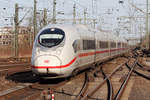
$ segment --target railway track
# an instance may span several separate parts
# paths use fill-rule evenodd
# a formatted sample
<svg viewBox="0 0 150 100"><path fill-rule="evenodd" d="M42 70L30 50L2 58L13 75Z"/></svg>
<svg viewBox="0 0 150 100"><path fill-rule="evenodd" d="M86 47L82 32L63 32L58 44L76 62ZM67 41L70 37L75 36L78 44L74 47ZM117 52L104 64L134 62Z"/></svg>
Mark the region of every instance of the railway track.
<svg viewBox="0 0 150 100"><path fill-rule="evenodd" d="M87 87L88 82L84 82L84 85L82 87L84 87L84 89L82 88L80 92L75 100L84 100L91 99L96 100L100 100L102 99L94 98L92 96L97 90L98 92L99 87L100 89L104 83L107 82L108 92L107 96L107 100L119 100L121 97L123 93L127 87L128 82L133 72L137 74L137 75L147 79L150 80L150 77L147 76L140 72L136 71L137 70L136 66L140 66L139 67L144 69L145 71L149 72L149 70L147 70L140 64L139 63L137 59L138 58L134 56L134 61L133 60L131 65L128 64L131 58L132 59L133 59L132 57L128 57L128 60L123 63L120 65L115 69L113 71L109 76L105 76L107 75L103 72L102 67L100 67L101 69L99 70L101 70L104 77L104 81L102 82L97 86L93 89L89 91L88 90L88 85ZM110 79L119 69L120 71L121 66L122 67L125 66L129 69L128 74L127 73L124 77L124 79L121 85L120 86L120 87L115 95L114 94L113 91L113 87L111 83ZM139 54L135 55L138 56L138 55ZM113 98L113 94L114 96Z"/></svg>
<svg viewBox="0 0 150 100"><path fill-rule="evenodd" d="M139 68L140 66L141 70L145 71L150 72L150 69L144 67L142 64L138 63L137 64Z"/></svg>
<svg viewBox="0 0 150 100"><path fill-rule="evenodd" d="M83 97L83 98L80 99L83 100L87 100L88 98L92 98L92 95L101 88L104 83L107 82L108 92L107 96L107 100L119 100L123 93L125 89L130 78L132 73L135 72L135 68L138 63L138 60L136 59L131 66L131 68L128 64L129 58L128 61L125 62L114 69L109 76L105 76L107 75L103 72L102 66L101 69L102 73L104 77L104 80L98 85L93 89L87 92ZM110 79L122 66L126 65L128 68L129 66L129 71L127 75L125 76L125 80L123 81L118 91L113 98L113 87L111 83ZM143 74L139 73L141 74L137 74L141 76L142 75L143 77ZM98 100L100 99L95 99Z"/></svg>
<svg viewBox="0 0 150 100"><path fill-rule="evenodd" d="M114 75L121 67L124 66L126 62L127 63L128 61L126 61L118 66L111 72L110 75L105 78L101 83L98 84L97 86L95 86L92 90L89 91L83 96L83 98L81 98L81 100L87 100L87 98L91 97L96 91L98 91L105 82L108 81L108 79L112 77L112 75ZM108 97L108 98L112 98L112 97ZM111 93L110 93L111 94ZM111 95L110 95L111 96Z"/></svg>
<svg viewBox="0 0 150 100"><path fill-rule="evenodd" d="M82 87L80 91L75 100L80 100L83 95L85 92L88 86L88 76L86 72L85 75L85 79Z"/></svg>
<svg viewBox="0 0 150 100"><path fill-rule="evenodd" d="M135 73L139 76L140 76L146 79L150 80L150 77L145 75L143 75L145 74L140 72L142 71L136 71L138 70L134 67L139 66L141 68L143 68L145 70L144 67L140 64L139 63L137 59L136 57L132 65L129 66L128 61L129 63L129 60L120 65L115 69L114 69L110 75L109 76L105 76L107 75L103 72L102 66L101 69L102 73L104 77L104 81L102 82L97 86L93 89L87 92L83 97L83 94L81 100L87 100L88 98L92 98L92 95L101 88L104 83L107 82L108 92L107 96L107 100L119 100L121 97L127 85L132 73L134 72ZM119 89L115 95L113 98L113 87L111 83L110 79L114 74L115 73L123 66L125 65L129 70L129 71L127 75L126 75L124 80L121 85ZM150 70L146 70L148 73L149 71ZM96 100L100 100L98 99L96 98Z"/></svg>
<svg viewBox="0 0 150 100"><path fill-rule="evenodd" d="M130 71L129 71L127 76L121 86L117 93L113 99L114 100L119 100L125 88L126 87L129 80L134 69L137 63L137 61L136 59L134 63L133 63L131 68ZM127 63L126 62L126 64L127 64Z"/></svg>
<svg viewBox="0 0 150 100"><path fill-rule="evenodd" d="M74 77L69 80L62 79L62 82L55 84L56 83L52 84L52 81L56 81L57 80L48 80L46 81L46 80L42 82L39 81L35 83L26 84L20 83L20 85L15 86L12 88L10 88L1 92L0 93L0 100L37 100L35 99L40 98L40 94L41 95L43 91L48 90L49 88L53 90L55 94L56 93L69 95L73 95L68 93L58 91L59 87L63 86L71 81L78 79L81 76L85 74L83 73L80 74ZM86 73L85 75L86 78L85 82L88 82L88 77ZM47 82L48 81L51 81L51 82L50 86L49 83L44 83ZM82 88L84 88L83 86ZM76 94L75 96L77 96Z"/></svg>
<svg viewBox="0 0 150 100"><path fill-rule="evenodd" d="M108 90L107 100L118 100L122 94L125 87L126 86L130 76L131 76L131 73L136 69L133 69L137 63L136 61L132 66L130 64L130 66L128 65L128 67L129 67L131 68L129 73L126 78L127 78L123 83L120 88L118 92L115 96L116 97L112 97L113 92L112 91L112 87L109 79L119 70L122 66L127 65L127 62L129 61L125 61L125 62L121 64L114 69L109 76L103 75L105 76L104 81L99 84L99 86L96 86L95 89L89 91L88 88L88 76L89 75L85 74L85 81L84 79L83 85L79 93L80 94L75 95L63 92L59 92L55 87L56 86L54 85L45 86L45 88L43 88L43 85L37 84L38 83L34 84L33 84L17 86L15 87L21 87L17 89L19 90L10 91L12 92L8 93L5 92L5 94L0 93L1 94L0 96L0 100L11 100L9 99L14 100L35 100L40 96L42 91L49 88L53 88L54 92L54 93L58 93L72 96L74 96L77 98L74 100L87 100L85 99L89 98L97 100L101 100L102 99L97 99L92 97L92 96L105 82L109 83ZM69 82L68 80L66 81L63 82L65 83L61 83L61 87L62 86L68 82ZM74 80L74 79L73 77L70 81ZM59 87L57 84L56 88L57 87L59 88L60 84ZM18 95L18 97L14 97L17 95ZM88 89L88 93L87 91Z"/></svg>
<svg viewBox="0 0 150 100"><path fill-rule="evenodd" d="M140 61L139 56L141 55L138 51L137 53L137 50L134 50L133 54L134 52L134 56L136 54L137 59L138 57L139 63L138 61L136 65L137 65L138 68L139 66L139 69L134 69L133 72L139 76L144 78L148 80L150 80L150 69L145 67L146 66L148 66L144 64L143 61ZM130 71L131 67L127 64L126 65L126 66ZM147 57L148 55L145 53L145 54ZM142 51L143 54L142 55L144 55L144 51L143 53ZM145 75L145 73L146 73L146 74Z"/></svg>
<svg viewBox="0 0 150 100"><path fill-rule="evenodd" d="M22 58L8 58L2 59L1 57L0 61L0 65L5 65L8 64L6 65L11 64L15 64L28 63L30 62L31 57L26 57Z"/></svg>
<svg viewBox="0 0 150 100"><path fill-rule="evenodd" d="M145 71L138 69L134 69L133 72L139 76L140 76L148 80L150 80L150 75L149 70L145 70L147 71L149 75L144 74L145 72ZM126 65L129 70L131 70L131 68L127 63ZM138 66L140 66L141 68L142 64L141 66L138 62L137 65Z"/></svg>
<svg viewBox="0 0 150 100"><path fill-rule="evenodd" d="M107 87L108 89L107 100L112 100L113 96L113 89L112 84L110 80L111 79L107 79ZM104 77L104 79L107 78L107 77L102 68L101 66L100 69Z"/></svg>
<svg viewBox="0 0 150 100"><path fill-rule="evenodd" d="M7 90L1 92L0 95L0 100L35 100L33 99L38 98L36 97L41 94L40 93L41 90L30 88L34 85L36 84L28 84L30 85L23 84L25 85L21 84L23 85L18 85L14 87Z"/></svg>
<svg viewBox="0 0 150 100"><path fill-rule="evenodd" d="M21 66L28 66L32 64L30 63L16 63L12 64L1 64L0 66L1 70L3 68L8 68Z"/></svg>
<svg viewBox="0 0 150 100"><path fill-rule="evenodd" d="M0 92L0 100L36 100L38 97L39 99L42 92L43 91L49 89L47 88L52 88L54 90L61 86L62 85L63 85L67 82L65 81L61 83L56 85L43 85L38 83L22 84L15 86L12 88L10 88L4 91Z"/></svg>
<svg viewBox="0 0 150 100"><path fill-rule="evenodd" d="M12 74L18 72L23 71L27 71L31 70L30 65L32 64L28 63L20 63L18 64L10 64L0 65L0 76L4 76Z"/></svg>
<svg viewBox="0 0 150 100"><path fill-rule="evenodd" d="M120 99L122 95L133 72L137 74L138 75L142 76L142 77L147 79L150 80L150 77L145 75L136 69L135 70L135 66L139 66L139 68L145 68L140 64L139 64L138 60L133 59L135 60L131 63L133 64L127 64L129 63L129 59L125 59L127 60L125 61L116 67L115 68L112 72L108 74L108 76L105 74L101 65L99 67L102 72L103 77L104 75L104 80L101 82L96 86L92 89L88 90L89 84L88 85L89 81L88 82L89 78L87 73L78 74L80 75L82 75L84 74L84 81L80 91L76 94L68 93L62 91L62 92L57 90L57 88L58 88L75 79L79 76L78 75L74 77L69 80L65 80L59 84L55 85L52 85L44 86L38 83L32 84L30 84L18 86L15 86L20 88L13 89L15 90L9 92L9 93L5 91L5 93L0 93L0 100L2 99L3 100L34 100L41 95L41 92L48 89L49 88L53 89L54 93L67 95L70 96L74 96L75 98L75 100L85 100L89 99L100 100L102 99L94 98L92 97L96 91L97 92L107 81L108 92L107 96L107 100L116 100ZM128 74L126 75L125 79L122 83L116 94L114 95L113 91L113 87L110 79L111 79L113 75L123 67L124 66L126 66L129 70ZM17 95L18 95L18 97L14 97ZM20 94L22 93L23 95Z"/></svg>

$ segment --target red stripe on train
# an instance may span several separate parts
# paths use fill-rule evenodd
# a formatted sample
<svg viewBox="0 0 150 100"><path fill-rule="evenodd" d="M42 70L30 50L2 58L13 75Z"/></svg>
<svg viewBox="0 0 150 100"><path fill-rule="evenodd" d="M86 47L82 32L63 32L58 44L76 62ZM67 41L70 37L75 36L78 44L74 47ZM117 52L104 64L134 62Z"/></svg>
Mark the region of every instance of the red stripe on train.
<svg viewBox="0 0 150 100"><path fill-rule="evenodd" d="M66 65L56 66L31 66L34 68L64 68L69 66L74 63L77 57L74 58L74 59L67 64Z"/></svg>
<svg viewBox="0 0 150 100"><path fill-rule="evenodd" d="M100 54L105 53L110 51L111 52L121 50L128 49L126 48L121 48L119 49L114 49L101 51L91 52L86 53L82 53L78 55L79 58L93 55L98 54ZM75 58L68 63L69 64L58 66L31 66L34 68L39 68L37 69L42 68L64 68L68 67L72 64L74 63L77 58L76 56Z"/></svg>

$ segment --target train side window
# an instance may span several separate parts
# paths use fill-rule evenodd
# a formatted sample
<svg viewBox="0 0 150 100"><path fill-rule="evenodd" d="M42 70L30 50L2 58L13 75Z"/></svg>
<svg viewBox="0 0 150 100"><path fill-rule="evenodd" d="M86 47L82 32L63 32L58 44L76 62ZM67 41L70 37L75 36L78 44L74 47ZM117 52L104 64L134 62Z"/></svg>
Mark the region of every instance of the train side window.
<svg viewBox="0 0 150 100"><path fill-rule="evenodd" d="M5 41L3 41L3 45L5 45Z"/></svg>
<svg viewBox="0 0 150 100"><path fill-rule="evenodd" d="M122 47L125 48L126 46L125 42L124 44L123 42Z"/></svg>
<svg viewBox="0 0 150 100"><path fill-rule="evenodd" d="M75 40L72 45L74 49L75 54L79 49L80 51L80 41L79 40Z"/></svg>
<svg viewBox="0 0 150 100"><path fill-rule="evenodd" d="M111 48L116 48L116 43L115 42L111 42Z"/></svg>
<svg viewBox="0 0 150 100"><path fill-rule="evenodd" d="M83 50L88 50L97 48L96 47L95 40L83 40Z"/></svg>
<svg viewBox="0 0 150 100"><path fill-rule="evenodd" d="M118 48L121 48L121 43L119 42L118 44Z"/></svg>
<svg viewBox="0 0 150 100"><path fill-rule="evenodd" d="M125 42L125 47L126 49L127 45Z"/></svg>
<svg viewBox="0 0 150 100"><path fill-rule="evenodd" d="M122 43L122 47L124 47L124 43Z"/></svg>
<svg viewBox="0 0 150 100"><path fill-rule="evenodd" d="M108 42L100 41L99 43L99 47L103 49L108 48Z"/></svg>

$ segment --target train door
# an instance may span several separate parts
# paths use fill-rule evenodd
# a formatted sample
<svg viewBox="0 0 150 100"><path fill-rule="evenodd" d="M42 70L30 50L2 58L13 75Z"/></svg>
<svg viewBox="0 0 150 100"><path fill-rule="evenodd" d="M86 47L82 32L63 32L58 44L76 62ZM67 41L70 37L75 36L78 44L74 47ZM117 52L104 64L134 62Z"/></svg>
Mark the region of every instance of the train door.
<svg viewBox="0 0 150 100"><path fill-rule="evenodd" d="M80 43L80 39L78 39L74 41L72 45L74 50L75 56L77 57L76 64L75 66L79 66L80 62L80 58L78 56L80 52L81 48Z"/></svg>

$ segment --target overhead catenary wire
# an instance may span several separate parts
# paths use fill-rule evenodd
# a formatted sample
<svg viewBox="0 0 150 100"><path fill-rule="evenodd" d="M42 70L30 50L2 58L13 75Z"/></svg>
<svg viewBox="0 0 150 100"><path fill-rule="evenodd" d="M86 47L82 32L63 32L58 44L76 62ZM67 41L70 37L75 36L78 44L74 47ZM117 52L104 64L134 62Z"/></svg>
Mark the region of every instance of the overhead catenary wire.
<svg viewBox="0 0 150 100"><path fill-rule="evenodd" d="M128 3L137 10L145 14L146 14L143 10L139 8L130 1L132 0L128 0Z"/></svg>
<svg viewBox="0 0 150 100"><path fill-rule="evenodd" d="M31 10L28 10L22 18L18 23L19 25L29 13Z"/></svg>
<svg viewBox="0 0 150 100"><path fill-rule="evenodd" d="M85 9L86 9L88 8L84 6L78 2L74 0L72 1L77 4L81 7Z"/></svg>

